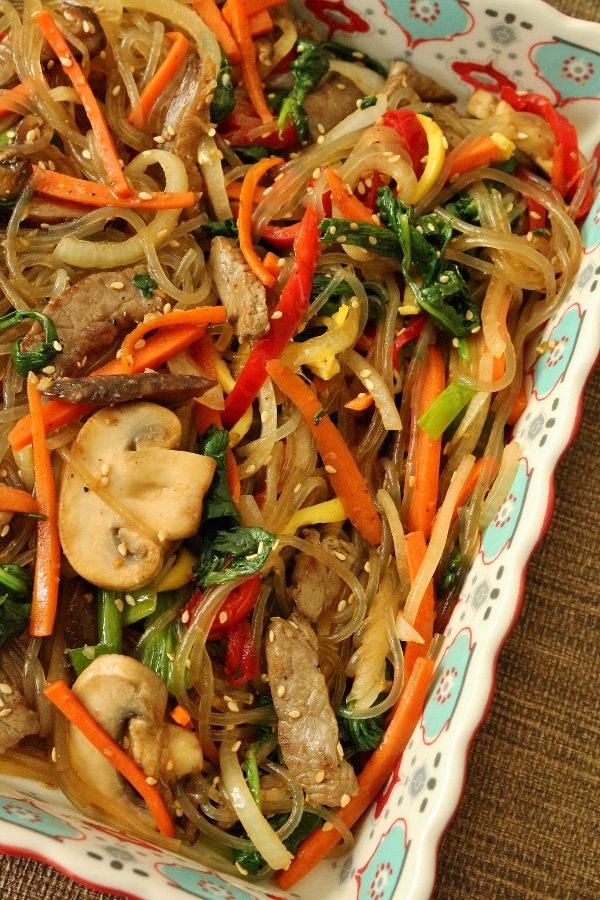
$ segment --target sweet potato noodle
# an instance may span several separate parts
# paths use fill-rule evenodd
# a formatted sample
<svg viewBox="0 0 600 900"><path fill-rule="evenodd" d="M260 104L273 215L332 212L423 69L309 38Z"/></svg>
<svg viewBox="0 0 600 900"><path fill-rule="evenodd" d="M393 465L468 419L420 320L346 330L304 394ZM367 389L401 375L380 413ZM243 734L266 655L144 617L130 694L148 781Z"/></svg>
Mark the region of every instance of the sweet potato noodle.
<svg viewBox="0 0 600 900"><path fill-rule="evenodd" d="M0 750L3 768L54 781L84 813L225 871L257 879L278 870L306 873L301 840L319 827L320 854L352 847L352 825L391 771L389 743L410 726L412 690L436 648L486 526L493 519L513 479L521 452L510 431L526 401L526 373L540 352L540 331L571 286L582 252L577 224L590 206L590 173L571 124L542 97L505 89L500 97L478 90L463 109L446 89L400 60L387 65L320 37L311 23L273 0L66 2L0 2L0 201L4 232L1 255L0 564ZM92 748L85 709L103 730ZM114 744L127 758L119 769Z"/></svg>

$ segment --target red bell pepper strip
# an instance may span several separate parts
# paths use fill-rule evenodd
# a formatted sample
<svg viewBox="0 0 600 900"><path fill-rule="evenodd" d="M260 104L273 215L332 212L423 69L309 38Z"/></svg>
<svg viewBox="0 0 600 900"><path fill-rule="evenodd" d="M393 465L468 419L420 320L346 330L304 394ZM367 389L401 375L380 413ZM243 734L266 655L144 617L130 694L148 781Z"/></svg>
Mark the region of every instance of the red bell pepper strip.
<svg viewBox="0 0 600 900"><path fill-rule="evenodd" d="M392 355L394 364L398 369L398 356L402 348L409 342L419 336L423 328L425 321L425 315L416 315L413 319L397 336L394 341Z"/></svg>
<svg viewBox="0 0 600 900"><path fill-rule="evenodd" d="M251 625L248 619L244 618L227 632L227 645L225 661L225 673L227 682L233 686L241 685L260 674L260 665L254 648Z"/></svg>
<svg viewBox="0 0 600 900"><path fill-rule="evenodd" d="M259 575L255 575L233 590L224 601L209 631L208 640L221 640L229 630L236 625L250 613L254 607L259 596L261 585L261 579ZM201 603L203 598L203 594L200 588L197 588L184 609L189 615L185 617L187 622Z"/></svg>
<svg viewBox="0 0 600 900"><path fill-rule="evenodd" d="M553 152L553 160L551 182L563 198L568 199L573 198L582 175L580 163L578 139L575 126L553 106L549 98L536 93L519 94L513 87L504 86L501 91L501 98L517 110L536 114L544 118L550 126L555 140ZM592 200L592 192L590 187L578 209L574 211L576 217L582 216L589 210Z"/></svg>
<svg viewBox="0 0 600 900"><path fill-rule="evenodd" d="M428 142L426 132L414 111L407 109L396 109L386 111L382 116L380 121L383 125L393 128L399 136L403 145L410 157L413 168L418 178L422 175L424 168L423 160L429 152Z"/></svg>
<svg viewBox="0 0 600 900"><path fill-rule="evenodd" d="M268 361L279 357L293 336L309 303L314 272L319 256L318 224L313 208L307 207L294 243L295 263L291 274L282 291L278 304L271 315L269 332L257 340L243 369L233 389L226 399L222 417L223 426L230 430L251 405L267 376L266 365Z"/></svg>
<svg viewBox="0 0 600 900"><path fill-rule="evenodd" d="M266 225L260 236L265 241L279 249L284 249L292 246L299 232L301 223L297 222L290 225L284 226Z"/></svg>

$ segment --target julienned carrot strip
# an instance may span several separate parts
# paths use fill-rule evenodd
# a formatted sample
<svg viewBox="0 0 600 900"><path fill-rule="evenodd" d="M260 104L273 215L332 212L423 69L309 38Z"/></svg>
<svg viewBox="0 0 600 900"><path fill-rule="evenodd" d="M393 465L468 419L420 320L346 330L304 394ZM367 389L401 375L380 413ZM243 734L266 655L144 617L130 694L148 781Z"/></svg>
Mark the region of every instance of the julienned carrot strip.
<svg viewBox="0 0 600 900"><path fill-rule="evenodd" d="M181 704L177 704L170 713L171 718L179 725L189 730L194 730L193 722L189 713Z"/></svg>
<svg viewBox="0 0 600 900"><path fill-rule="evenodd" d="M374 400L371 394L365 392L361 392L354 398L343 405L347 408L356 411L362 411L373 406Z"/></svg>
<svg viewBox="0 0 600 900"><path fill-rule="evenodd" d="M34 514L39 513L39 505L37 500L30 494L26 491L8 486L0 486L0 511L8 512Z"/></svg>
<svg viewBox="0 0 600 900"><path fill-rule="evenodd" d="M191 5L210 30L214 33L221 48L227 56L232 64L237 65L241 62L241 53L229 26L223 16L221 10L213 0L191 0Z"/></svg>
<svg viewBox="0 0 600 900"><path fill-rule="evenodd" d="M12 101L18 103L24 102L25 99L30 97L30 92L28 87L24 83L19 83L12 88L4 91L0 97L0 114L13 113L13 110L6 106L4 102L6 100ZM25 110L27 107L24 103Z"/></svg>
<svg viewBox="0 0 600 900"><path fill-rule="evenodd" d="M41 517L37 522L37 541L31 616L29 631L32 636L48 636L52 634L57 607L60 577L61 549L58 527L57 497L49 449L46 442L45 431L42 416L42 405L41 394L37 389L38 379L30 372L27 382L27 396L30 409L32 428L33 460L36 496Z"/></svg>
<svg viewBox="0 0 600 900"><path fill-rule="evenodd" d="M47 685L44 690L46 696L87 739L119 772L143 798L153 815L158 831L165 836L173 837L175 832L174 827L166 806L157 788L146 780L146 774L134 761L104 730L66 684L62 681L56 681Z"/></svg>
<svg viewBox="0 0 600 900"><path fill-rule="evenodd" d="M268 251L262 259L262 263L266 270L276 279L281 272L280 262L282 258L270 251Z"/></svg>
<svg viewBox="0 0 600 900"><path fill-rule="evenodd" d="M311 430L333 489L342 503L351 522L368 543L375 546L381 542L382 534L381 521L363 476L360 472L353 456L337 428L324 412L318 399L307 384L276 358L266 364L266 370L280 390L299 408Z"/></svg>
<svg viewBox="0 0 600 900"><path fill-rule="evenodd" d="M456 500L454 513L452 519L456 517L459 508L464 505L466 501L474 491L486 461L490 467L490 482L495 478L499 467L497 462L487 457L483 457L475 461Z"/></svg>
<svg viewBox="0 0 600 900"><path fill-rule="evenodd" d="M511 426L515 424L526 408L528 401L526 380L523 376L521 383L520 389L510 413L507 419L507 424Z"/></svg>
<svg viewBox="0 0 600 900"><path fill-rule="evenodd" d="M338 172L335 169L329 168L326 171L326 176L331 192L331 197L333 202L341 214L343 218L366 222L373 224L373 212L354 195L348 189Z"/></svg>
<svg viewBox="0 0 600 900"><path fill-rule="evenodd" d="M450 179L482 166L486 166L505 161L509 158L514 147L510 141L506 141L506 147L501 146L501 139L496 140L488 135L483 135L467 148L461 151L457 147L457 152L449 154L448 158L449 170L446 178Z"/></svg>
<svg viewBox="0 0 600 900"><path fill-rule="evenodd" d="M226 193L230 200L239 200L242 192L242 182L236 181L229 183L226 187ZM259 185L256 185L253 197L253 205L258 203L262 198L265 188Z"/></svg>
<svg viewBox="0 0 600 900"><path fill-rule="evenodd" d="M142 120L137 127L143 127L152 108L160 96L175 76L185 56L189 46L189 41L181 32L171 32L166 35L172 42L165 58L144 88L140 96L139 106ZM131 124L138 125L136 112L132 111L127 119Z"/></svg>
<svg viewBox="0 0 600 900"><path fill-rule="evenodd" d="M33 166L36 174L35 191L41 195L76 203L86 206L100 207L113 206L124 208L153 210L168 209L180 209L192 206L197 200L193 192L169 192L159 191L151 193L146 192L142 198L136 190L127 198L117 197L110 186L77 178L54 171Z"/></svg>
<svg viewBox="0 0 600 900"><path fill-rule="evenodd" d="M413 493L407 517L407 531L423 531L427 540L430 536L432 524L437 508L437 504L442 438L433 439L419 427L416 434L417 448L415 466ZM445 370L443 357L438 347L430 346L428 350L429 354L421 399L421 403L418 418L426 411L433 401L445 389Z"/></svg>
<svg viewBox="0 0 600 900"><path fill-rule="evenodd" d="M423 644L413 641L407 642L404 653L405 678L409 679L417 659L426 655L433 636L435 613L435 596L433 583L431 580L421 600L414 622L414 627L423 639ZM408 532L405 536L405 546L407 562L411 583L415 580L418 571L427 551L427 544L422 530L415 532Z"/></svg>
<svg viewBox="0 0 600 900"><path fill-rule="evenodd" d="M122 343L121 352L121 358L126 371L132 371L137 368L135 361L136 352L144 346L136 348L137 343L144 340L147 333L160 329L182 325L192 325L203 328L209 324L216 324L225 322L226 316L226 311L225 307L206 306L188 310L177 310L151 319L145 320L128 333Z"/></svg>
<svg viewBox="0 0 600 900"><path fill-rule="evenodd" d="M247 14L251 17L263 10L268 10L280 5L286 1L284 0L245 0L244 4L246 9Z"/></svg>
<svg viewBox="0 0 600 900"><path fill-rule="evenodd" d="M250 32L253 38L268 33L273 30L273 21L269 13L267 8L255 10L257 12L250 12L248 9L248 4L244 3L248 17L248 21ZM226 2L222 9L222 14L227 24L231 26L231 11Z"/></svg>
<svg viewBox="0 0 600 900"><path fill-rule="evenodd" d="M406 747L423 711L427 690L433 674L434 662L427 657L420 657L416 662L380 744L374 751L358 777L359 790L346 806L337 810L337 815L348 828L353 827L384 786ZM276 876L278 887L282 890L289 890L330 853L342 837L335 827L325 830L328 824L313 831L302 843L288 869L279 871Z"/></svg>
<svg viewBox="0 0 600 900"><path fill-rule="evenodd" d="M254 110L265 124L274 120L274 116L266 101L259 72L257 66L256 54L248 17L243 0L227 0L227 6L232 32L241 54L241 63L242 77Z"/></svg>
<svg viewBox="0 0 600 900"><path fill-rule="evenodd" d="M142 348L136 351L132 372L141 372L148 368L156 368L162 365L169 359L195 342L203 331L198 325L175 325L150 337ZM94 407L82 404L72 404L62 400L52 399L42 406L42 416L45 433L50 432L90 412ZM10 446L17 452L32 442L32 429L31 416L27 415L17 422L9 434ZM127 371L121 358L116 358L93 372L92 375L122 374Z"/></svg>
<svg viewBox="0 0 600 900"><path fill-rule="evenodd" d="M258 161L250 167L244 178L240 193L240 201L237 224L240 249L246 261L254 273L265 286L270 287L274 284L275 278L263 264L254 249L252 241L252 210L254 194L260 180L270 168L283 162L279 157L268 157Z"/></svg>
<svg viewBox="0 0 600 900"><path fill-rule="evenodd" d="M108 125L90 85L66 41L47 10L41 10L31 15L59 60L65 73L72 83L82 103L89 120L96 143L97 149L113 189L118 196L123 197L131 196L132 192L123 172L121 163Z"/></svg>

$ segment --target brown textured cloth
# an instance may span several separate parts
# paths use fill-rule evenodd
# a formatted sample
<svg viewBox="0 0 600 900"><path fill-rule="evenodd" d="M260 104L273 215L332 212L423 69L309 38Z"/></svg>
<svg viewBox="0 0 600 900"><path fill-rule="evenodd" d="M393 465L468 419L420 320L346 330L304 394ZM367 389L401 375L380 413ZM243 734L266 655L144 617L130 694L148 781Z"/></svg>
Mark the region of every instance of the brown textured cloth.
<svg viewBox="0 0 600 900"><path fill-rule="evenodd" d="M525 599L519 619L500 656L493 704L471 750L464 797L458 812L441 845L434 900L597 900L600 890L600 727L597 665L600 624L600 368L588 383L578 437L557 471L554 517L546 537L529 566ZM30 860L0 856L0 897L4 900L106 900L114 895L100 894L73 883L47 866ZM596 0L552 0L552 5L572 15L600 22L600 6Z"/></svg>

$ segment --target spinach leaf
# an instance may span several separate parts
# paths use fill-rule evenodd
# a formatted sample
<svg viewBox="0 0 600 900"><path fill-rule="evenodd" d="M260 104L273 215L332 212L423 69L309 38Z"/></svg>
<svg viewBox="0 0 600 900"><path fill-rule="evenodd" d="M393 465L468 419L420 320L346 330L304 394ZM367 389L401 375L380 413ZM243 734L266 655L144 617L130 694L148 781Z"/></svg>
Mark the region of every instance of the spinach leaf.
<svg viewBox="0 0 600 900"><path fill-rule="evenodd" d="M235 106L234 89L231 64L226 54L221 49L221 60L219 72L217 73L216 85L210 109L210 118L213 123L218 124L229 116L233 111Z"/></svg>
<svg viewBox="0 0 600 900"><path fill-rule="evenodd" d="M338 42L330 40L321 45L323 49L327 50L342 60L358 63L362 63L366 67L376 72L384 78L386 78L388 73L386 67L379 61L369 55Z"/></svg>
<svg viewBox="0 0 600 900"><path fill-rule="evenodd" d="M4 590L0 597L0 646L11 638L18 636L24 632L29 623L31 611L32 579L28 571L15 564L0 565L0 590Z"/></svg>
<svg viewBox="0 0 600 900"><path fill-rule="evenodd" d="M13 327L27 318L35 320L44 328L44 340L36 347L30 351L21 351L21 339L14 342L12 353L13 362L15 369L19 375L26 377L29 371L38 372L51 363L62 348L58 340L58 335L51 318L42 313L38 313L32 310L16 310L0 318L0 333Z"/></svg>
<svg viewBox="0 0 600 900"><path fill-rule="evenodd" d="M325 243L347 243L353 246L357 246L381 256L401 262L403 258L402 251L398 238L392 229L373 224L345 219L325 218L320 222L321 241Z"/></svg>
<svg viewBox="0 0 600 900"><path fill-rule="evenodd" d="M296 46L299 54L291 64L291 69L294 81L292 90L282 104L278 120L279 128L281 132L289 115L295 127L297 138L300 143L306 143L309 138L309 120L303 105L307 95L316 89L323 78L329 70L329 61L322 45L308 39L301 39Z"/></svg>
<svg viewBox="0 0 600 900"><path fill-rule="evenodd" d="M245 162L253 163L267 157L271 156L273 152L270 148L260 145L251 145L247 146L235 146L235 153Z"/></svg>
<svg viewBox="0 0 600 900"><path fill-rule="evenodd" d="M204 223L201 227L208 237L212 238L218 236L228 237L237 239L238 233L237 223L234 218L230 218L223 221L219 221L211 220Z"/></svg>
<svg viewBox="0 0 600 900"><path fill-rule="evenodd" d="M202 541L198 561L193 570L195 579L200 587L221 584L232 580L241 575L255 574L262 567L277 539L276 535L257 527L246 527L241 524L241 518L230 494L227 476L227 451L229 443L229 433L212 425L204 434L199 449L200 454L213 457L217 465L214 477L203 503L202 524L200 535Z"/></svg>
<svg viewBox="0 0 600 900"><path fill-rule="evenodd" d="M157 283L153 277L147 272L142 272L133 274L132 281L139 289L145 298L151 298L153 293L157 286Z"/></svg>

